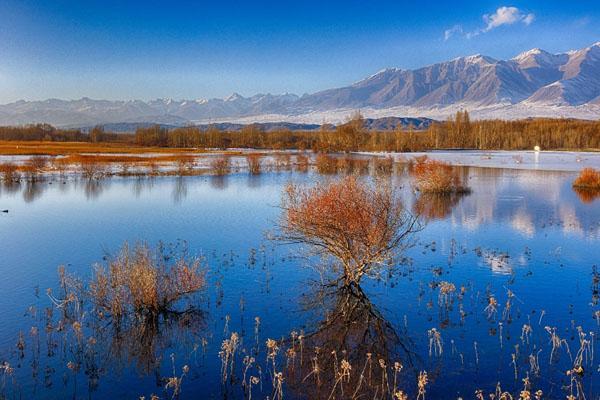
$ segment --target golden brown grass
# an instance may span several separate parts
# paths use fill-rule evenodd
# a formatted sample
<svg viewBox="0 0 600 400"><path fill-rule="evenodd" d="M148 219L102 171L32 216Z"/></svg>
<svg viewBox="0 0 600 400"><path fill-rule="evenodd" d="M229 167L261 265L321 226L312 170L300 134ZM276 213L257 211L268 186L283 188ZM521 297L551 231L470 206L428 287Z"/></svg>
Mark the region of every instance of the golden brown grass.
<svg viewBox="0 0 600 400"><path fill-rule="evenodd" d="M167 147L137 146L133 144L104 142L100 143L80 142L63 142L41 141L0 141L0 155L51 155L49 156L92 153L99 154L125 154L129 155L149 153L167 154L188 153L210 153L210 150L202 149ZM239 151L226 151L230 154L239 154Z"/></svg>
<svg viewBox="0 0 600 400"><path fill-rule="evenodd" d="M202 289L206 283L200 259L189 260L184 257L177 258L174 263L168 264L162 254L155 254L147 245L138 245L131 249L125 244L116 258L109 261L107 266L96 266L94 277L90 284L90 294L98 312L106 313L117 319L133 314L154 315L171 311L172 305L181 299Z"/></svg>
<svg viewBox="0 0 600 400"><path fill-rule="evenodd" d="M153 153L170 153L191 152L191 149L156 147L145 147L132 145L121 143L100 143L78 142L61 142L39 141L0 141L0 155L62 155L86 153L97 153L108 154L121 153L130 154ZM203 151L193 150L196 152L205 152Z"/></svg>
<svg viewBox="0 0 600 400"><path fill-rule="evenodd" d="M323 174L333 174L337 173L338 167L338 163L335 157L327 154L319 153L316 158L316 166L318 173Z"/></svg>
<svg viewBox="0 0 600 400"><path fill-rule="evenodd" d="M394 161L392 157L384 157L380 158L378 157L373 159L373 165L375 174L380 175L390 175L393 173L394 165Z"/></svg>
<svg viewBox="0 0 600 400"><path fill-rule="evenodd" d="M248 170L251 175L259 175L261 172L261 155L256 153L253 153L246 155L246 161L248 166Z"/></svg>
<svg viewBox="0 0 600 400"><path fill-rule="evenodd" d="M210 163L211 170L215 175L222 176L229 174L231 171L231 161L229 156L225 155L222 156L214 157Z"/></svg>
<svg viewBox="0 0 600 400"><path fill-rule="evenodd" d="M291 167L291 155L288 153L277 153L273 155L274 163L275 170L279 171L284 170L289 170Z"/></svg>
<svg viewBox="0 0 600 400"><path fill-rule="evenodd" d="M337 159L337 172L341 173L350 174L354 173L361 174L365 174L369 172L369 167L370 161L369 159L352 157L353 156L344 156Z"/></svg>
<svg viewBox="0 0 600 400"><path fill-rule="evenodd" d="M295 164L296 166L296 170L299 172L307 172L310 166L310 162L309 157L305 154L297 154L296 156L296 160Z"/></svg>
<svg viewBox="0 0 600 400"><path fill-rule="evenodd" d="M4 163L0 164L0 178L5 182L11 182L15 181L19 179L19 169L17 165L13 163Z"/></svg>

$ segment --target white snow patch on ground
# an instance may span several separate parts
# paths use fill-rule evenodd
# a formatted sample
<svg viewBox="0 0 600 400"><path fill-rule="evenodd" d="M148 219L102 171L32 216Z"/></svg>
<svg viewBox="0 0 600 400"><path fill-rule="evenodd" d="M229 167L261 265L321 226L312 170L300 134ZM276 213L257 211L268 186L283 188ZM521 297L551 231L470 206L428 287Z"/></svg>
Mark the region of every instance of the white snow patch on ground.
<svg viewBox="0 0 600 400"><path fill-rule="evenodd" d="M365 118L402 117L426 117L439 120L446 120L461 110L468 110L471 118L476 120L489 119L513 120L534 117L559 118L573 118L595 120L600 119L600 105L564 106L555 106L536 103L522 102L518 104L502 104L487 106L469 103L458 104L446 107L418 108L406 106L381 109L370 108L352 109L338 109L327 111L314 111L296 115L274 114L268 114L244 117L203 120L192 121L198 124L229 122L245 124L267 122L283 122L321 124L326 123L337 124L346 122L352 114L359 110Z"/></svg>
<svg viewBox="0 0 600 400"><path fill-rule="evenodd" d="M479 167L553 171L570 171L575 172L587 167L600 169L600 153L588 152L544 151L539 152L529 151L487 151L465 150L456 150L454 151L440 151L405 153L375 153L363 152L359 154L388 155L399 161L403 159L409 160L413 158L426 155L428 158L449 163L453 165Z"/></svg>

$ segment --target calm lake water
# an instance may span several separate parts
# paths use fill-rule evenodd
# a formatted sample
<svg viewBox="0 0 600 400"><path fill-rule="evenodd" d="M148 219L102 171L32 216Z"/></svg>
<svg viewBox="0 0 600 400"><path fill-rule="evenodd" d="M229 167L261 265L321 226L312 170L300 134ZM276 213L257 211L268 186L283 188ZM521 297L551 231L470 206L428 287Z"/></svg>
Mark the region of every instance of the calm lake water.
<svg viewBox="0 0 600 400"><path fill-rule="evenodd" d="M189 365L189 372L182 381L180 398L244 398L242 359L236 360L236 378L223 383L219 353L222 341L236 331L241 339L240 354L270 339L289 338L292 331L302 332L315 343L339 340L345 357L354 360L353 373L362 369L367 351L389 363L402 362L403 368L398 377L404 391L416 398L416 375L422 370L428 371L427 399L475 398L476 389L493 392L497 382L514 394L523 387L522 379L528 376L533 390L542 389L546 398L565 398L571 391L571 377L566 375L581 346L578 326L592 342L583 355L584 376L578 377L587 399L600 399L600 319L598 297L600 250L600 199L576 194L571 187L575 173L469 168L462 170L473 190L470 195L452 199L421 199L417 204L407 176L394 176L394 181L410 210L420 210L426 223L395 275L363 283L364 297L338 328L334 326L344 294L323 292L316 283L320 275L306 266L298 247L277 245L266 238L280 216L279 204L284 186L291 181L310 184L324 177L292 172L268 173L254 178L240 173L223 178L116 178L93 182L72 180L0 187L0 216L0 290L4 297L0 305L0 362L9 362L13 374L0 373L0 398L137 398L154 394L166 399L174 395L163 379ZM206 258L209 284L196 305L203 312L192 320L165 326L136 343L126 337L116 345L114 338L95 338L99 350L78 360L76 338L63 336L59 326L47 327L45 309L54 307L45 290L50 287L57 294L59 264L82 279L90 276L93 263L102 263L106 254L115 254L125 241L176 244ZM247 375L262 376L262 383L252 388L252 399L273 397L265 353L255 355L261 369L252 366ZM313 385L313 376L283 383L284 398L310 398L307 387ZM366 326L375 334L349 340L339 333ZM441 333L442 353L431 346L428 330L434 328ZM440 282L454 283L456 290L446 298L440 295ZM546 326L560 338L561 346L552 352L551 336ZM383 333L370 326L374 314L386 327ZM487 313L490 295L498 300L497 313ZM286 366L283 343L278 365ZM307 348L304 363L315 353ZM153 360L144 358L149 347ZM72 368L74 361L81 362L81 368ZM255 316L261 318L257 332Z"/></svg>

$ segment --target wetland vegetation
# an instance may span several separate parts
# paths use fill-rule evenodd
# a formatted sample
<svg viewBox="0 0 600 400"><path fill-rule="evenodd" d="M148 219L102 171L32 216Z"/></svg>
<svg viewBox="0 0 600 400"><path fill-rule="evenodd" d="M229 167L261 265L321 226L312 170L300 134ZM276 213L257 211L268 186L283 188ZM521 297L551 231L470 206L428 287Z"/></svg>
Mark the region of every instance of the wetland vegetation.
<svg viewBox="0 0 600 400"><path fill-rule="evenodd" d="M77 154L52 157L38 155L15 158L0 165L0 208L10 211L1 217L0 239L8 253L0 265L5 275L1 290L17 302L0 306L8 322L0 329L0 398L196 398L201 393L209 398L300 399L598 399L598 336L600 332L599 209L596 191L590 185L598 171L560 172L458 167L421 156L410 158L345 153L208 151L204 153Z"/></svg>

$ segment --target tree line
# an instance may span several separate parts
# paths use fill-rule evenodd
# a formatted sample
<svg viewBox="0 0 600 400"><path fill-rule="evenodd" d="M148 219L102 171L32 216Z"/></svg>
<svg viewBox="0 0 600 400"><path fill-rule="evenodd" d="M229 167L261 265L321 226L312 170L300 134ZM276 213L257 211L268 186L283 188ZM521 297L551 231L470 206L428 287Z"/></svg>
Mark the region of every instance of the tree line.
<svg viewBox="0 0 600 400"><path fill-rule="evenodd" d="M462 111L446 121L433 123L425 130L417 131L410 127L393 131L372 131L365 128L364 119L359 114L355 115L346 123L336 127L326 126L317 131L300 131L280 130L264 132L258 125L248 125L237 131L221 131L213 127L202 129L193 126L170 129L161 126L139 127L134 134L118 134L106 132L100 127L95 127L87 133L77 130L64 130L45 125L35 125L23 127L0 127L0 140L42 140L61 141L118 142L141 146L188 148L233 148L286 149L312 150L317 152L350 151L399 151L406 152L439 149L518 150L533 149L536 145L545 150L554 149L600 149L600 121L593 121L569 119L548 119L536 118L511 121L503 120L490 120L472 121L467 111Z"/></svg>
<svg viewBox="0 0 600 400"><path fill-rule="evenodd" d="M113 142L128 141L128 138L116 133L109 132L105 132L101 126L94 127L89 132L85 132L79 129L63 129L57 128L49 124L33 124L22 126L0 126L0 140L9 141L39 141L62 142Z"/></svg>

